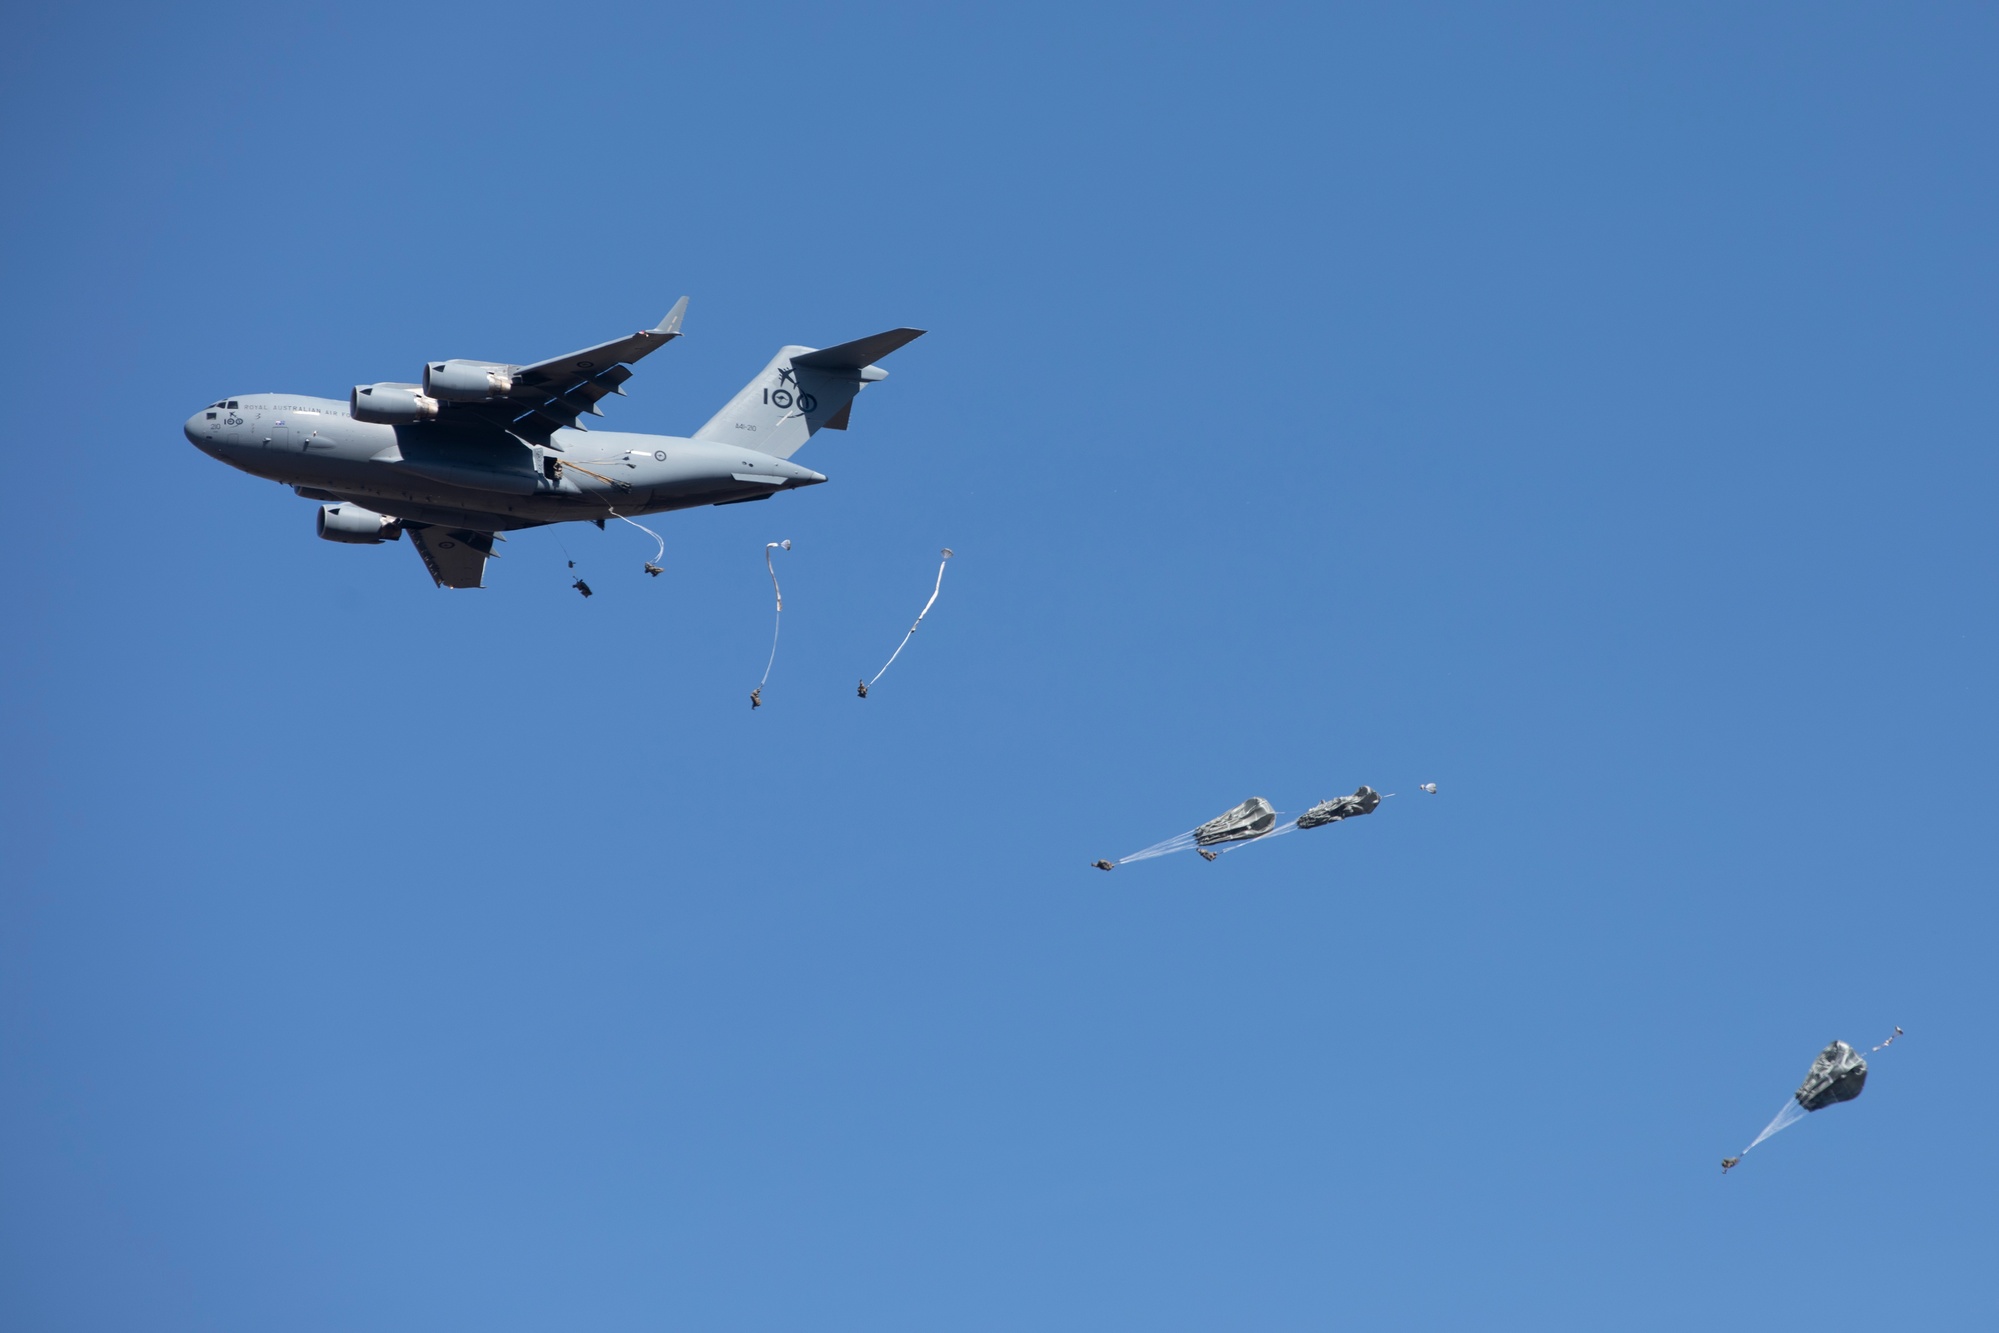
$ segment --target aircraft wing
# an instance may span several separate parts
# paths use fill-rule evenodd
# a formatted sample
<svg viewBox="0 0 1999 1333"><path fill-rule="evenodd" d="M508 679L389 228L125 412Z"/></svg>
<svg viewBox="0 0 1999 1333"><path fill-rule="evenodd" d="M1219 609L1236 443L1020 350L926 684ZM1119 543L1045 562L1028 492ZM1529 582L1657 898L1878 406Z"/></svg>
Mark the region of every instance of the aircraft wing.
<svg viewBox="0 0 1999 1333"><path fill-rule="evenodd" d="M600 399L613 393L634 374L629 366L680 336L688 298L682 296L658 327L513 370L513 388L504 398L478 403L453 403L450 407L508 430L531 443L549 446L556 429L577 428L581 415L601 415L596 406Z"/></svg>
<svg viewBox="0 0 1999 1333"><path fill-rule="evenodd" d="M419 555L438 586L454 588L478 588L483 586L483 571L494 542L494 534L474 530L405 524L406 529Z"/></svg>

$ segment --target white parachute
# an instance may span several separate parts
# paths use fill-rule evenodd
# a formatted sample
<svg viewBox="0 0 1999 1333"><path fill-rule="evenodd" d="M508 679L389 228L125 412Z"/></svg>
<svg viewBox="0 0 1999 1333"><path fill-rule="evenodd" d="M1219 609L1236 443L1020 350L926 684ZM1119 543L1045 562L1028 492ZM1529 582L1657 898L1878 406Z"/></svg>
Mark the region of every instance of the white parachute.
<svg viewBox="0 0 1999 1333"><path fill-rule="evenodd" d="M890 667L913 636L936 601L941 590L941 582L945 567L954 552L948 547L941 550L941 560L932 594L907 632L904 639L881 669L871 679L860 682L857 692L859 697L865 699L872 687Z"/></svg>
<svg viewBox="0 0 1999 1333"><path fill-rule="evenodd" d="M780 549L788 551L793 547L789 538L776 542L766 543L764 550L767 567L773 586L776 605L772 645L766 667L758 686L753 689L750 696L753 711L761 706L761 692L767 683L774 661L781 629L781 619L783 607L781 588L778 583L772 559L774 551Z"/></svg>

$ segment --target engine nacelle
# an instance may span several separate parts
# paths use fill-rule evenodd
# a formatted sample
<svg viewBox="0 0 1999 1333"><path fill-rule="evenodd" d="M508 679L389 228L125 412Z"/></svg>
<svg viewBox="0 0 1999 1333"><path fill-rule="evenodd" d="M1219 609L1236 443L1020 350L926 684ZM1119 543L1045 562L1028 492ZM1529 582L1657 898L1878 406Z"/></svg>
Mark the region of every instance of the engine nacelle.
<svg viewBox="0 0 1999 1333"><path fill-rule="evenodd" d="M317 533L322 539L349 544L376 544L399 539L403 533L400 521L348 502L322 506L317 516Z"/></svg>
<svg viewBox="0 0 1999 1333"><path fill-rule="evenodd" d="M355 385L350 396L350 413L355 420L380 424L404 424L437 418L440 408L438 400L423 393L420 385L397 383L379 383L372 385Z"/></svg>
<svg viewBox="0 0 1999 1333"><path fill-rule="evenodd" d="M473 402L502 397L512 391L512 366L467 360L451 360L427 364L424 371L423 386L426 393L439 400Z"/></svg>

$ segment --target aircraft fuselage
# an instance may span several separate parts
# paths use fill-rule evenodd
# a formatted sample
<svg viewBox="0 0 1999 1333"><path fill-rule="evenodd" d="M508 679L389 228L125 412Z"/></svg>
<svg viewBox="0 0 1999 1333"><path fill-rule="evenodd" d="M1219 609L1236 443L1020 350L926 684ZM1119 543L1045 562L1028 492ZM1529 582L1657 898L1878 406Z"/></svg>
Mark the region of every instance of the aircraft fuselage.
<svg viewBox="0 0 1999 1333"><path fill-rule="evenodd" d="M545 448L488 426L429 421L404 426L354 420L346 402L302 395L241 395L195 414L183 427L191 444L242 471L292 486L311 499L348 500L410 521L469 525L499 531L620 514L634 516L692 507L748 501L827 480L821 473L752 449L678 437L605 431L557 430Z"/></svg>

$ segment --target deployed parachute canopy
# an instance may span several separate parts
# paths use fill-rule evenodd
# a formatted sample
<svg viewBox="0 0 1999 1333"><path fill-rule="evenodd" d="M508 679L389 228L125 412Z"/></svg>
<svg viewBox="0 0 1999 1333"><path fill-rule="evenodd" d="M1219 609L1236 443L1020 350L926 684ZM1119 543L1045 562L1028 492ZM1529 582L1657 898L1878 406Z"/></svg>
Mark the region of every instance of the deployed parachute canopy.
<svg viewBox="0 0 1999 1333"><path fill-rule="evenodd" d="M1269 833L1276 827L1277 813L1272 805L1262 797L1252 797L1193 831L1194 843L1200 847L1251 840Z"/></svg>
<svg viewBox="0 0 1999 1333"><path fill-rule="evenodd" d="M1300 829L1309 829L1337 822L1348 818L1372 813L1381 803L1382 795L1370 787L1362 785L1352 795L1333 798L1315 805L1298 818L1295 825Z"/></svg>
<svg viewBox="0 0 1999 1333"><path fill-rule="evenodd" d="M1808 1113L1857 1098L1864 1088L1868 1071L1865 1059L1852 1047L1842 1041L1834 1041L1816 1057L1804 1081L1794 1095L1797 1101Z"/></svg>

